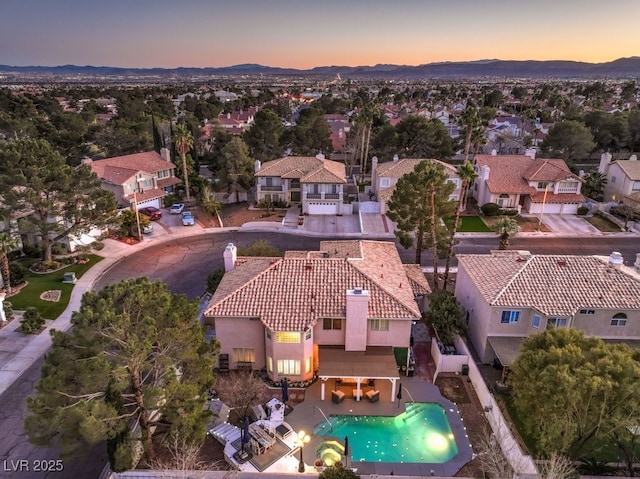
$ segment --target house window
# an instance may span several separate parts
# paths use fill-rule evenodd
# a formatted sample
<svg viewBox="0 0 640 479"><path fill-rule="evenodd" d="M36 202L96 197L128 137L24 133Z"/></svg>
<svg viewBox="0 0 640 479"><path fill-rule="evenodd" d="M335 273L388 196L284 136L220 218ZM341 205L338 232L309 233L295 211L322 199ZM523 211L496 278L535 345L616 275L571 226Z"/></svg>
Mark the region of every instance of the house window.
<svg viewBox="0 0 640 479"><path fill-rule="evenodd" d="M305 339L307 340L311 339L312 333L311 328L310 328L306 330L305 335Z"/></svg>
<svg viewBox="0 0 640 479"><path fill-rule="evenodd" d="M319 184L310 184L308 187L308 192L314 194L319 194L320 192L320 188Z"/></svg>
<svg viewBox="0 0 640 479"><path fill-rule="evenodd" d="M267 339L271 339L272 337L271 330L267 329L265 329L265 334Z"/></svg>
<svg viewBox="0 0 640 479"><path fill-rule="evenodd" d="M160 170L156 173L159 180L160 179L171 177L170 176L170 171L168 170Z"/></svg>
<svg viewBox="0 0 640 479"><path fill-rule="evenodd" d="M565 318L548 318L547 321L547 328L545 329L558 328L562 328L567 326L567 319Z"/></svg>
<svg viewBox="0 0 640 479"><path fill-rule="evenodd" d="M389 320L383 319L371 319L370 322L370 327L371 331L389 331Z"/></svg>
<svg viewBox="0 0 640 479"><path fill-rule="evenodd" d="M298 332L276 332L276 342L279 343L288 344L301 343L301 334Z"/></svg>
<svg viewBox="0 0 640 479"><path fill-rule="evenodd" d="M624 313L618 313L613 316L613 317L611 321L611 326L626 326L627 319L627 315Z"/></svg>
<svg viewBox="0 0 640 479"><path fill-rule="evenodd" d="M338 318L324 318L323 321L323 330L341 330L342 328L342 319Z"/></svg>
<svg viewBox="0 0 640 479"><path fill-rule="evenodd" d="M248 362L255 363L255 353L253 348L233 348L233 361L237 363L238 362Z"/></svg>
<svg viewBox="0 0 640 479"><path fill-rule="evenodd" d="M497 204L501 207L508 207L510 203L510 196L507 194L502 194L498 197L497 202Z"/></svg>
<svg viewBox="0 0 640 479"><path fill-rule="evenodd" d="M273 359L271 356L267 356L267 371L270 373L274 372L273 371Z"/></svg>
<svg viewBox="0 0 640 479"><path fill-rule="evenodd" d="M519 321L520 311L511 311L507 310L502 312L501 317L501 323L504 324L511 324L518 323Z"/></svg>
<svg viewBox="0 0 640 479"><path fill-rule="evenodd" d="M611 179L611 183L616 183L616 176L612 176Z"/></svg>
<svg viewBox="0 0 640 479"><path fill-rule="evenodd" d="M305 361L305 373L307 373L307 374L311 372L312 362L312 358L311 357L307 357Z"/></svg>
<svg viewBox="0 0 640 479"><path fill-rule="evenodd" d="M338 185L334 184L330 184L328 185L327 186L327 193L332 194L338 194Z"/></svg>
<svg viewBox="0 0 640 479"><path fill-rule="evenodd" d="M640 181L636 181L633 183L632 190L636 191L640 190Z"/></svg>
<svg viewBox="0 0 640 479"><path fill-rule="evenodd" d="M459 187L459 181L458 179L454 179L450 178L446 180L447 183L451 183L454 184L456 189L460 188Z"/></svg>
<svg viewBox="0 0 640 479"><path fill-rule="evenodd" d="M298 179L292 179L290 184L290 188L293 189L300 189L300 180Z"/></svg>
<svg viewBox="0 0 640 479"><path fill-rule="evenodd" d="M271 177L266 177L265 180L265 186L273 186L273 178Z"/></svg>
<svg viewBox="0 0 640 479"><path fill-rule="evenodd" d="M549 183L547 182L538 182L537 185L537 189L542 191L546 189L548 187Z"/></svg>
<svg viewBox="0 0 640 479"><path fill-rule="evenodd" d="M296 376L300 376L300 361L298 360L286 359L282 359L277 361L277 368L278 368L277 372L279 375Z"/></svg>
<svg viewBox="0 0 640 479"><path fill-rule="evenodd" d="M380 187L385 188L389 187L390 185L390 178L381 178L380 181Z"/></svg>
<svg viewBox="0 0 640 479"><path fill-rule="evenodd" d="M579 314L586 315L593 315L595 314L595 310L593 309L588 309L584 308L586 309L581 309L579 310Z"/></svg>
<svg viewBox="0 0 640 479"><path fill-rule="evenodd" d="M540 328L541 318L541 316L539 315L534 315L533 318L532 323L532 327L537 329Z"/></svg>

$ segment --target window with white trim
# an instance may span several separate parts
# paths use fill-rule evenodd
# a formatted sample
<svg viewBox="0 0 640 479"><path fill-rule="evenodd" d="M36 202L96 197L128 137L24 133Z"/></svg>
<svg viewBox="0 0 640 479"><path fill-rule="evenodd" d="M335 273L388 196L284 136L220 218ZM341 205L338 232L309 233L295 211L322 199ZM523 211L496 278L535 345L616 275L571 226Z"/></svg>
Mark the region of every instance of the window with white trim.
<svg viewBox="0 0 640 479"><path fill-rule="evenodd" d="M589 308L579 309L579 314L584 315L593 315L595 314L595 310Z"/></svg>
<svg viewBox="0 0 640 479"><path fill-rule="evenodd" d="M532 323L532 327L537 329L540 328L541 320L541 316L539 315L534 315L533 318Z"/></svg>
<svg viewBox="0 0 640 479"><path fill-rule="evenodd" d="M306 330L305 335L305 340L307 340L311 339L312 334L311 329L312 328L310 328Z"/></svg>
<svg viewBox="0 0 640 479"><path fill-rule="evenodd" d="M632 186L632 190L635 191L639 191L640 189L640 181L635 181Z"/></svg>
<svg viewBox="0 0 640 479"><path fill-rule="evenodd" d="M610 324L612 326L626 326L627 319L627 315L624 313L618 313L613 316L613 317Z"/></svg>
<svg viewBox="0 0 640 479"><path fill-rule="evenodd" d="M519 322L520 312L521 311L516 311L506 310L502 312L501 317L501 323L504 324L514 324Z"/></svg>
<svg viewBox="0 0 640 479"><path fill-rule="evenodd" d="M371 331L389 331L389 320L385 319L371 319L370 322L370 327Z"/></svg>
<svg viewBox="0 0 640 479"><path fill-rule="evenodd" d="M567 327L567 319L565 318L548 318L547 321L547 325L546 329Z"/></svg>
<svg viewBox="0 0 640 479"><path fill-rule="evenodd" d="M380 181L380 185L382 188L386 188L390 186L390 178L381 178Z"/></svg>
<svg viewBox="0 0 640 479"><path fill-rule="evenodd" d="M277 365L278 371L276 372L280 375L295 376L300 376L300 361L291 359L281 359L277 361Z"/></svg>

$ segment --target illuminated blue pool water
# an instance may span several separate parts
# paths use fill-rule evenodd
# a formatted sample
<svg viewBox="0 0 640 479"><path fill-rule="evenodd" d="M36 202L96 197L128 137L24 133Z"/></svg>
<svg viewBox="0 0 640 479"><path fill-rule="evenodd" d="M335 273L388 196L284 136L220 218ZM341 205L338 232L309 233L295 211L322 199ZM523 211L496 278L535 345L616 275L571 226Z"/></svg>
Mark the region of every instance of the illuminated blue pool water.
<svg viewBox="0 0 640 479"><path fill-rule="evenodd" d="M395 417L377 416L330 416L331 428L325 421L315 426L314 433L323 436L332 436L340 441L328 439L320 444L317 450L318 457L328 464L340 461L340 453L344 451L341 443L348 436L351 462L427 463L445 463L458 454L458 448L450 425L444 409L441 405L434 403L407 403L406 411Z"/></svg>

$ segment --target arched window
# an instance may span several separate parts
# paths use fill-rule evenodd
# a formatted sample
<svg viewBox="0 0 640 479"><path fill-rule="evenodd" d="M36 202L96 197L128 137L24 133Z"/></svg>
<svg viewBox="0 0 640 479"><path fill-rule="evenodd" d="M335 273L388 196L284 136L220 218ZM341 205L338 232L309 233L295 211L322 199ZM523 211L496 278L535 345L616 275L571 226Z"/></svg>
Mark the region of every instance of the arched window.
<svg viewBox="0 0 640 479"><path fill-rule="evenodd" d="M626 324L627 319L627 315L624 313L616 313L612 318L611 322L611 326L625 326Z"/></svg>

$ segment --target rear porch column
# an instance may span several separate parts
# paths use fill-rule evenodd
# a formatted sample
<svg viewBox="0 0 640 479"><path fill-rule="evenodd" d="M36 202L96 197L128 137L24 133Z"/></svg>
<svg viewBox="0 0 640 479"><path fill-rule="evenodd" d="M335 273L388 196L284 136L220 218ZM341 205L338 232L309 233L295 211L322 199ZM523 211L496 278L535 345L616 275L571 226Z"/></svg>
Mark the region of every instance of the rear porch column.
<svg viewBox="0 0 640 479"><path fill-rule="evenodd" d="M321 378L321 400L324 401L325 397L325 384L327 380L327 378Z"/></svg>
<svg viewBox="0 0 640 479"><path fill-rule="evenodd" d="M393 378L391 380L392 385L391 390L391 397L390 399L392 403L395 401L396 395L396 380L397 379Z"/></svg>

